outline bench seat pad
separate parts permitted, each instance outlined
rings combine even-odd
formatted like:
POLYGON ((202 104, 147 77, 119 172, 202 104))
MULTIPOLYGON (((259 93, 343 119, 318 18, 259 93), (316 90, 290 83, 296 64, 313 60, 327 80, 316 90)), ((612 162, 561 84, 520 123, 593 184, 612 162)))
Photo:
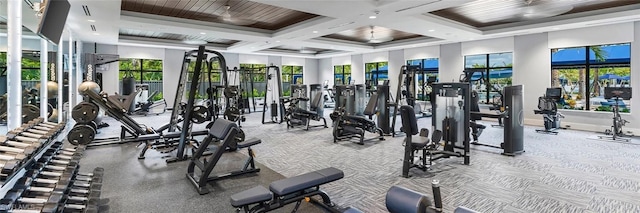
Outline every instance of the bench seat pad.
POLYGON ((231 196, 231 205, 234 207, 240 207, 251 204, 256 203, 268 201, 272 199, 272 194, 269 190, 262 186, 257 186, 252 188, 235 194, 231 196))
POLYGON ((270 190, 274 193, 279 196, 283 196, 292 193, 300 191, 338 180, 344 177, 344 173, 340 170, 332 167, 327 168, 315 171, 300 175, 285 179, 276 181, 270 184, 270 190))

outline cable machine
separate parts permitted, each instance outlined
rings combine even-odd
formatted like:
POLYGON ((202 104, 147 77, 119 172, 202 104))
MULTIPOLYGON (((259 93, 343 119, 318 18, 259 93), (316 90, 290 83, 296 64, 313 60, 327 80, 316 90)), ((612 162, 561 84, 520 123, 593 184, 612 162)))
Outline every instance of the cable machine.
POLYGON ((281 73, 279 67, 271 65, 264 68, 266 77, 265 78, 266 83, 265 86, 265 92, 263 105, 262 118, 262 124, 271 123, 282 123, 284 120, 284 104, 289 101, 285 97, 284 99, 283 94, 281 73), (267 111, 269 111, 270 119, 268 120, 266 119, 267 115, 267 111))

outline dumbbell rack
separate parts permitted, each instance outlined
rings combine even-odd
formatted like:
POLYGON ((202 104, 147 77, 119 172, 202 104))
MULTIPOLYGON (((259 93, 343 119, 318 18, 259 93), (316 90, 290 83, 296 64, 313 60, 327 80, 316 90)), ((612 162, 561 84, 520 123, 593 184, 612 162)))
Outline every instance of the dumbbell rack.
MULTIPOLYGON (((27 183, 24 181, 37 176, 42 172, 44 166, 48 164, 52 153, 56 153, 61 152, 63 143, 61 141, 65 138, 64 134, 60 134, 58 133, 63 132, 64 126, 60 126, 48 139, 38 139, 42 144, 29 156, 19 162, 17 168, 14 168, 12 173, 8 174, 1 182, 0 193, 0 205, 0 212, 6 212, 12 210, 13 205, 8 206, 1 204, 6 204, 12 195, 15 200, 16 190, 27 183), (37 167, 41 165, 41 169, 37 167)), ((17 135, 24 134, 28 129, 44 121, 40 117, 33 120, 14 130, 10 131, 10 134, 17 135)), ((78 147, 79 151, 83 151, 84 147, 78 147)), ((58 198, 59 200, 63 198, 67 198, 66 196, 58 198)), ((9 139, 18 138, 15 136, 9 139)), ((49 209, 58 209, 57 207, 49 209)), ((54 200, 53 196, 50 200, 54 200)), ((55 193, 59 195, 61 193, 55 193)), ((49 203, 50 206, 53 203, 49 203)))

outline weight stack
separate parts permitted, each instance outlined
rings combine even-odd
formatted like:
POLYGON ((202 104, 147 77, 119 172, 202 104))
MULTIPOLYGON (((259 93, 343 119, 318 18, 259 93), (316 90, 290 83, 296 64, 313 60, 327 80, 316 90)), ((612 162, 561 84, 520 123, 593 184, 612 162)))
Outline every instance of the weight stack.
POLYGON ((134 77, 124 77, 122 80, 123 89, 122 90, 122 95, 129 95, 135 91, 135 86, 136 82, 134 77))

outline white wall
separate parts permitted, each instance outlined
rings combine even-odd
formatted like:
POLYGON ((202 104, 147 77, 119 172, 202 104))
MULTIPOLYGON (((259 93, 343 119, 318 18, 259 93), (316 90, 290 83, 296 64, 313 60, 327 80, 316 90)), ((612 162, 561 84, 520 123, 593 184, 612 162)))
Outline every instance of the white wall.
MULTIPOLYGON (((164 60, 165 56, 165 49, 159 48, 142 47, 124 46, 118 46, 118 54, 120 58, 132 58, 151 59, 155 59, 164 60)), ((181 55, 180 60, 182 60, 182 56, 181 55)))
POLYGON ((514 68, 512 85, 524 85, 524 113, 525 119, 533 119, 533 122, 528 122, 538 125, 542 122, 541 115, 535 115, 533 110, 537 109, 538 101, 537 97, 543 95, 548 87, 551 85, 551 63, 550 61, 551 55, 550 51, 547 47, 547 33, 536 34, 520 36, 515 36, 514 53, 514 68))
POLYGON ((380 62, 384 62, 389 60, 389 54, 388 50, 383 52, 366 53, 362 55, 363 61, 363 63, 380 62))
POLYGON ((548 33, 548 48, 557 48, 570 47, 594 45, 622 43, 630 42, 634 40, 634 35, 633 31, 634 27, 634 23, 624 23, 618 24, 575 29, 558 31, 548 33))
POLYGON ((483 54, 498 53, 508 52, 512 52, 514 48, 514 37, 505 37, 501 38, 482 40, 466 42, 463 42, 461 46, 462 56, 483 54))
MULTIPOLYGON (((351 80, 356 82, 354 83, 356 84, 364 84, 365 82, 365 72, 364 68, 363 55, 359 54, 357 55, 352 55, 351 58, 351 80)), ((349 83, 351 82, 346 82, 349 83)))
POLYGON ((440 56, 440 46, 429 46, 427 47, 421 47, 405 49, 404 52, 404 59, 407 60, 419 59, 432 58, 439 58, 440 56))
MULTIPOLYGON (((239 54, 235 53, 222 53, 225 59, 226 65, 229 71, 230 70, 234 70, 234 68, 239 68, 239 63, 240 65, 239 58, 239 54)), ((239 83, 239 76, 237 72, 228 72, 228 75, 229 85, 238 85, 239 83)))
POLYGON ((351 56, 343 56, 339 57, 335 57, 331 58, 332 64, 332 66, 339 65, 348 65, 352 64, 351 61, 351 56))
POLYGON ((326 80, 328 83, 329 88, 333 87, 334 85, 333 64, 333 59, 331 58, 324 58, 318 60, 318 75, 319 81, 322 85, 326 80))
POLYGON ((390 89, 390 93, 393 97, 397 97, 397 88, 400 82, 397 76, 399 76, 401 66, 406 64, 405 55, 405 54, 404 50, 394 50, 389 52, 388 57, 388 68, 389 66, 388 72, 390 89))
POLYGON ((283 64, 282 63, 282 57, 278 56, 268 56, 268 61, 267 66, 272 66, 270 65, 276 66, 280 68, 283 64))
POLYGON ((179 82, 180 74, 182 67, 182 60, 184 56, 185 52, 184 50, 179 50, 165 49, 164 53, 163 64, 163 82, 163 95, 167 103, 168 107, 173 108, 174 100, 176 96, 176 90, 179 82))
POLYGON ((265 64, 269 65, 268 62, 269 62, 268 57, 269 56, 264 55, 260 55, 244 54, 240 54, 239 57, 239 63, 242 64, 265 64))
POLYGON ((455 43, 449 44, 440 45, 439 70, 439 78, 440 82, 458 82, 460 74, 464 68, 464 63, 461 50, 461 43, 455 43))
POLYGON ((314 84, 322 84, 323 82, 321 79, 320 73, 319 60, 317 59, 304 59, 305 61, 303 71, 303 79, 304 83, 309 85, 314 84))

